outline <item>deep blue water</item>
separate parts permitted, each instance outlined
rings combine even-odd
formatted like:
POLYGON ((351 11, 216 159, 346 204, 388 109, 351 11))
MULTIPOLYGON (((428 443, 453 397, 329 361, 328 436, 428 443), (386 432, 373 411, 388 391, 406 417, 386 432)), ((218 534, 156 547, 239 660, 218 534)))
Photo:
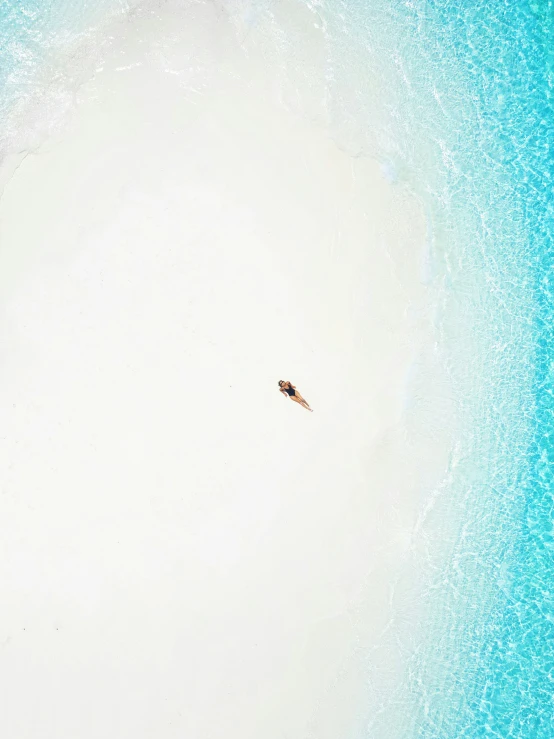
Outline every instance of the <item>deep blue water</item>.
MULTIPOLYGON (((374 154, 426 203, 434 268, 432 280, 439 296, 441 352, 457 398, 457 409, 464 431, 454 456, 448 483, 427 523, 435 537, 442 535, 446 561, 439 570, 430 568, 426 602, 431 614, 426 643, 409 658, 409 700, 388 706, 372 727, 385 726, 391 711, 405 711, 404 737, 422 739, 481 739, 550 739, 554 734, 554 536, 553 473, 554 409, 553 156, 554 8, 552 2, 455 2, 423 0, 328 0, 314 5, 327 23, 328 41, 325 60, 330 124, 342 145, 357 155, 374 154), (386 89, 386 103, 376 124, 368 101, 376 73, 386 89), (441 529, 441 518, 447 515, 457 524, 441 529)), ((38 93, 33 81, 47 51, 80 29, 89 4, 6 0, 0 3, 0 118, 5 122, 18 99, 38 93)), ((9 147, 8 123, 1 139, 9 147)), ((106 9, 121 10, 122 4, 115 1, 106 9)))

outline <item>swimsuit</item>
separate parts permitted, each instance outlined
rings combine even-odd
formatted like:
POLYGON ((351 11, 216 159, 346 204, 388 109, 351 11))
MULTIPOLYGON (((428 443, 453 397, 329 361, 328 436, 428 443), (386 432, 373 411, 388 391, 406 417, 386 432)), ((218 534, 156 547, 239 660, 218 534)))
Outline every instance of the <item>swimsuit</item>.
POLYGON ((290 387, 285 387, 284 389, 288 394, 289 396, 293 396, 295 395, 295 391, 292 387, 288 386, 290 387))

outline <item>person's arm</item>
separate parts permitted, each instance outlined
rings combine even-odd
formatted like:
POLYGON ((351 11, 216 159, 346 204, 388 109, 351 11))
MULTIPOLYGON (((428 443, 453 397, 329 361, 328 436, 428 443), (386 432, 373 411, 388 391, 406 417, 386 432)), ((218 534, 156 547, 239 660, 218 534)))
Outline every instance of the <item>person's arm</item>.
POLYGON ((286 397, 288 397, 288 393, 284 389, 280 388, 280 392, 286 397))

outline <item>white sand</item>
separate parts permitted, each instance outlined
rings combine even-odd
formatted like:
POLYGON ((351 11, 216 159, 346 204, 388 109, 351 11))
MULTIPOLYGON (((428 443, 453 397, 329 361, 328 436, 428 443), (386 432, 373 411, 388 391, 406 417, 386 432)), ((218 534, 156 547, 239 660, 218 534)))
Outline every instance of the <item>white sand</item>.
POLYGON ((7 185, 0 204, 0 274, 2 321, 0 542, 2 735, 8 738, 188 737, 196 739, 344 738, 361 736, 379 711, 396 699, 420 626, 415 558, 422 507, 445 471, 447 442, 438 445, 434 419, 432 301, 423 282, 426 228, 420 207, 399 188, 389 185, 373 161, 350 158, 336 147, 327 132, 279 106, 274 71, 254 52, 242 52, 226 17, 209 5, 190 8, 182 26, 171 15, 130 20, 103 69, 79 91, 79 105, 68 130, 25 159, 7 185), (312 415, 278 393, 277 380, 290 379, 315 409, 312 415), (172 46, 158 43, 173 29, 172 46))

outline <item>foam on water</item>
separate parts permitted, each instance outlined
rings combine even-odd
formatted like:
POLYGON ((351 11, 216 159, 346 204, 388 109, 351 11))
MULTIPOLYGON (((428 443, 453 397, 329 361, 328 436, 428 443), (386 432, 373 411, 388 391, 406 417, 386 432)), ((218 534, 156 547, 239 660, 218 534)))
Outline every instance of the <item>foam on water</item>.
MULTIPOLYGON (((430 495, 419 522, 426 546, 411 553, 425 579, 422 599, 431 615, 425 639, 405 654, 408 670, 404 693, 388 698, 364 735, 448 739, 489 736, 548 739, 554 723, 552 692, 554 653, 552 448, 553 296, 551 284, 553 208, 551 201, 554 124, 551 93, 553 80, 553 17, 551 3, 456 3, 445 0, 402 2, 394 0, 323 0, 295 6, 295 14, 268 2, 222 2, 243 41, 263 48, 266 58, 280 70, 279 93, 283 103, 330 130, 339 146, 352 155, 377 157, 389 178, 416 193, 428 212, 429 260, 425 278, 437 294, 437 324, 441 337, 434 360, 446 369, 452 384, 459 427, 447 479, 430 495)), ((3 140, 4 152, 36 144, 36 131, 48 132, 73 97, 76 79, 62 81, 45 109, 40 70, 48 50, 67 48, 87 27, 90 4, 50 3, 3 3, 0 28, 3 140), (23 137, 13 121, 20 121, 23 97, 26 111, 38 99, 37 116, 23 137)), ((440 402, 429 415, 418 415, 421 405, 406 403, 410 432, 416 434, 442 412, 440 402)), ((411 393, 428 365, 423 361, 408 382, 411 393)), ((104 1, 102 11, 120 11, 123 3, 104 1)))

